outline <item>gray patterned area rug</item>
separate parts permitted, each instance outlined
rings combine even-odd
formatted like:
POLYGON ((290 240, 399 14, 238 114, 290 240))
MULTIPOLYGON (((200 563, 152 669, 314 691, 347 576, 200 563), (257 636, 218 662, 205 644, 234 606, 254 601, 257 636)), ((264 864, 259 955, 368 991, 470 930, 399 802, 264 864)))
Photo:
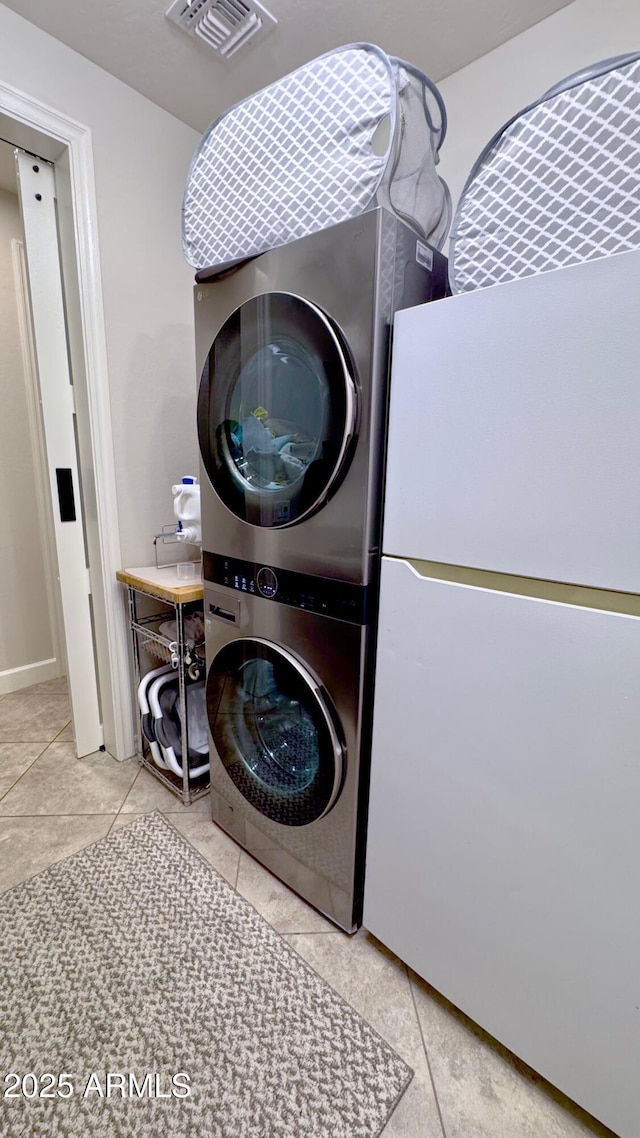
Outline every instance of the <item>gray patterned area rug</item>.
POLYGON ((410 1080, 412 1071, 378 1035, 160 815, 144 817, 7 892, 0 908, 1 967, 0 1002, 0 1131, 5 1138, 212 1138, 375 1138, 410 1080))

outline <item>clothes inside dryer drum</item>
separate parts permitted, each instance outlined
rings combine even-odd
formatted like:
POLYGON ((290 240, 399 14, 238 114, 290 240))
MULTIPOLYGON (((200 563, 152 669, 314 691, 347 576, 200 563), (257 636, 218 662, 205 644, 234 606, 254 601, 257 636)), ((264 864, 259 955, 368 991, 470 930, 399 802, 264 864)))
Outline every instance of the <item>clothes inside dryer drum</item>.
POLYGON ((233 446, 232 458, 241 476, 249 483, 269 489, 291 486, 302 477, 310 464, 317 456, 326 433, 329 402, 323 365, 316 354, 290 337, 274 336, 270 342, 258 349, 242 368, 232 392, 230 403, 231 439, 233 446), (268 409, 261 405, 261 400, 269 403, 268 409))
POLYGON ((320 507, 335 488, 348 465, 357 420, 357 394, 350 361, 338 330, 324 312, 298 296, 275 292, 251 298, 232 313, 216 335, 203 368, 198 399, 198 431, 202 459, 211 482, 220 498, 237 517, 260 527, 280 527, 296 523, 320 507))

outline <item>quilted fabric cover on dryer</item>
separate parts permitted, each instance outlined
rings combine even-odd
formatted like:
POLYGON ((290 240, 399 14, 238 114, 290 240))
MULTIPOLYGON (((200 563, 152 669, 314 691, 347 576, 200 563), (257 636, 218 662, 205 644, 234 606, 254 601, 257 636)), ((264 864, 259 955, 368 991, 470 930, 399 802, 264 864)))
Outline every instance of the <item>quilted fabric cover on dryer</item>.
POLYGON ((449 273, 452 292, 459 293, 611 254, 640 248, 640 52, 601 62, 562 81, 505 125, 489 143, 476 162, 464 188, 452 223, 449 273))
POLYGON ((433 244, 440 248, 448 232, 451 210, 448 189, 434 171, 446 125, 444 106, 436 88, 418 71, 368 44, 346 46, 320 57, 228 110, 205 132, 191 164, 183 204, 183 247, 188 262, 196 268, 228 265, 356 216, 379 203, 393 210, 433 244), (382 147, 371 146, 377 129, 387 117, 389 124, 389 142, 382 147))

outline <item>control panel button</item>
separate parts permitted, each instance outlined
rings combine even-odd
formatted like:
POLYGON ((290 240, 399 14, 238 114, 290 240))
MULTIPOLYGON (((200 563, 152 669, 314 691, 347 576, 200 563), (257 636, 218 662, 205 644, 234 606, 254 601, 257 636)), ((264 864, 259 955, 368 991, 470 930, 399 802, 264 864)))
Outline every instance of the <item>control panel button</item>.
POLYGON ((275 598, 278 588, 278 581, 276 575, 273 570, 267 567, 263 567, 258 570, 256 577, 257 588, 260 594, 267 598, 275 598))

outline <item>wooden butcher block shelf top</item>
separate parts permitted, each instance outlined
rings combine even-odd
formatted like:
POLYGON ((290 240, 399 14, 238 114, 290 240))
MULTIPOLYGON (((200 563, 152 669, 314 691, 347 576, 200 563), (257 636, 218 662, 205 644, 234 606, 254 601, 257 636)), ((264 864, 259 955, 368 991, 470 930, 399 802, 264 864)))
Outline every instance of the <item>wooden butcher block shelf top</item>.
POLYGON ((145 593, 176 604, 183 604, 202 599, 203 595, 203 586, 200 577, 189 580, 178 577, 175 566, 158 568, 154 566, 124 569, 117 572, 116 576, 119 581, 128 586, 145 593))

